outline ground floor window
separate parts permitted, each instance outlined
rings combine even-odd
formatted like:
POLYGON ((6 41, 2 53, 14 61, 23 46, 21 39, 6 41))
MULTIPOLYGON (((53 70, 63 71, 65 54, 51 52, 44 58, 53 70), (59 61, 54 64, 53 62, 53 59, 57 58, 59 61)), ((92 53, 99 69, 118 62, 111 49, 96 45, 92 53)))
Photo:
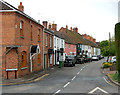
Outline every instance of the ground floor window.
POLYGON ((26 67, 27 66, 26 61, 26 52, 24 51, 22 52, 21 53, 21 67, 26 67))
POLYGON ((52 53, 50 56, 50 64, 52 64, 52 53))
POLYGON ((38 61, 39 65, 41 62, 40 58, 41 58, 39 53, 38 55, 38 61))

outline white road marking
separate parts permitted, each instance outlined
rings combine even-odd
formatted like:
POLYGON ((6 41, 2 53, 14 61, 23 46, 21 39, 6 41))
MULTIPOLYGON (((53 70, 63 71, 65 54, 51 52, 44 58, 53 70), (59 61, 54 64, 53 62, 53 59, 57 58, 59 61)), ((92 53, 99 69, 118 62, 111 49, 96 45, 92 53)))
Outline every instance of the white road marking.
POLYGON ((84 69, 79 70, 82 71, 84 69))
POLYGON ((57 90, 59 91, 55 92, 56 95, 58 93, 62 90, 57 90))
POLYGON ((70 82, 68 82, 68 83, 64 85, 64 88, 70 84, 70 82))
POLYGON ((91 94, 95 92, 97 90, 99 90, 105 93, 109 93, 104 90, 98 87, 96 87, 96 88, 89 92, 89 94, 91 94))
POLYGON ((85 67, 86 66, 82 67, 85 68, 85 67))
POLYGON ((77 77, 75 76, 71 79, 73 80, 77 77))
POLYGON ((77 73, 77 74, 78 75, 80 72, 77 73))

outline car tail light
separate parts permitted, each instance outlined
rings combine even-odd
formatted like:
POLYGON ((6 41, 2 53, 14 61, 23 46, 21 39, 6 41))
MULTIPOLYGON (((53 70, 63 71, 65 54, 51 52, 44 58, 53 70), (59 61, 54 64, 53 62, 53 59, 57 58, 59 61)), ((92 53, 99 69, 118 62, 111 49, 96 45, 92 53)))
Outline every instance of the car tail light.
POLYGON ((109 59, 112 60, 112 59, 113 58, 109 59))

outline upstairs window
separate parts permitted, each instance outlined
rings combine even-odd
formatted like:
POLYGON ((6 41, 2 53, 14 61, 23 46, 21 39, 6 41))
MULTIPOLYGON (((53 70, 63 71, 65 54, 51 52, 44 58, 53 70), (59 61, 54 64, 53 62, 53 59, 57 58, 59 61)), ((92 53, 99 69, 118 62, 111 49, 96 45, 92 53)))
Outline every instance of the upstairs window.
POLYGON ((47 33, 46 35, 46 39, 45 37, 46 43, 46 47, 47 45, 47 33))
POLYGON ((23 32, 24 24, 22 20, 20 23, 20 35, 23 39, 24 34, 23 36, 23 32))
POLYGON ((40 29, 38 29, 38 41, 40 41, 40 29))
POLYGON ((70 49, 70 44, 69 47, 70 49))
POLYGON ((33 41, 33 38, 32 33, 33 35, 32 30, 32 24, 31 27, 31 31, 30 29, 31 33, 30 32, 31 36, 31 41, 33 41))
POLYGON ((52 36, 50 34, 50 47, 52 47, 52 36))

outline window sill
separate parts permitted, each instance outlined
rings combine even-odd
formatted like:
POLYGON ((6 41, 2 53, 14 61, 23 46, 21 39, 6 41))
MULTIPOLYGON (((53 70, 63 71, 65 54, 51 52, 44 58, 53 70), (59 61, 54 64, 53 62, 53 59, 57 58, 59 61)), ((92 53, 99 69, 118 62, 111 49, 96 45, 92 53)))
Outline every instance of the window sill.
POLYGON ((24 37, 22 35, 20 38, 24 39, 24 37))
POLYGON ((27 69, 27 67, 23 67, 23 68, 20 69, 23 70, 27 69))

